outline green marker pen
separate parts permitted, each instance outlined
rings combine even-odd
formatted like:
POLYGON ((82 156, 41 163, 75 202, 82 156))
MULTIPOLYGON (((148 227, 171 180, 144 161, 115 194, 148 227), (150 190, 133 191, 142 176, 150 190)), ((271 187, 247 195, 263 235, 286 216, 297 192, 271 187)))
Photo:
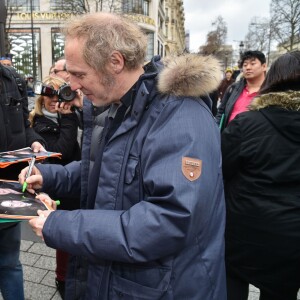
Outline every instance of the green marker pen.
POLYGON ((57 206, 60 205, 60 200, 55 200, 55 202, 57 206))
POLYGON ((31 174, 36 158, 35 154, 33 157, 32 155, 32 158, 30 162, 29 167, 25 176, 25 180, 22 187, 22 192, 24 193, 27 188, 27 184, 26 180, 31 174))

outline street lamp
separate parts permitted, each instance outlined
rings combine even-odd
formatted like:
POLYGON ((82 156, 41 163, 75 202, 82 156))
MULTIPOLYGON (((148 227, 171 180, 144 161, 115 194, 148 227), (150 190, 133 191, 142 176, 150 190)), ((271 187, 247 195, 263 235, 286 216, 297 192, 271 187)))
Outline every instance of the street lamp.
POLYGON ((34 35, 33 18, 33 0, 30 0, 30 4, 31 20, 31 29, 32 45, 32 59, 33 71, 32 75, 34 80, 36 79, 36 63, 35 48, 34 35))
POLYGON ((239 48, 240 53, 240 57, 241 57, 244 51, 244 45, 243 41, 240 41, 239 48))
POLYGON ((0 0, 0 55, 3 56, 5 55, 5 31, 6 15, 6 11, 5 0, 0 0))

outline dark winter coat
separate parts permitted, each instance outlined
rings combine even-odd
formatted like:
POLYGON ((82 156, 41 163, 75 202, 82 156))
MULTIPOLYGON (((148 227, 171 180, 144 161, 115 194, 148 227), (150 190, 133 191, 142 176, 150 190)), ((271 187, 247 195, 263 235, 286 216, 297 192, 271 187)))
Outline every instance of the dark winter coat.
POLYGON ((223 170, 225 185, 227 212, 226 239, 226 255, 227 269, 258 287, 262 286, 280 285, 284 282, 291 285, 295 284, 299 286, 300 248, 300 92, 265 94, 252 102, 249 112, 239 114, 222 133, 223 170))
POLYGON ((223 97, 224 96, 226 91, 230 85, 234 83, 234 79, 232 78, 231 77, 228 81, 227 78, 224 78, 221 83, 218 89, 218 96, 222 102, 223 97))
MULTIPOLYGON (((225 221, 219 131, 209 108, 206 103, 193 95, 206 94, 217 88, 220 71, 214 59, 190 55, 168 63, 164 70, 160 72, 162 66, 157 57, 145 67, 146 73, 142 75, 140 87, 136 92, 132 108, 119 127, 106 144, 103 155, 94 208, 69 212, 56 211, 48 217, 43 230, 45 241, 48 246, 62 249, 77 256, 77 264, 81 257, 85 262, 80 269, 74 265, 72 276, 81 276, 86 268, 88 272, 85 294, 80 294, 80 284, 67 289, 67 299, 124 299, 175 300, 179 299, 200 300, 221 300, 226 298, 223 239, 225 221), (194 158, 200 159, 195 170, 202 170, 199 177, 191 171, 184 174, 183 170, 194 158)), ((44 179, 43 190, 61 193, 78 193, 80 189, 80 163, 73 163, 64 167, 51 165, 39 167, 44 179)), ((84 145, 84 152, 89 149, 84 145)))
POLYGON ((24 147, 31 146, 33 142, 38 141, 43 144, 44 140, 30 128, 30 123, 28 119, 29 114, 28 107, 28 100, 26 92, 26 83, 19 76, 19 88, 16 82, 16 79, 13 74, 14 71, 11 68, 0 65, 0 138, 0 152, 19 149, 24 147))
MULTIPOLYGON (((0 152, 18 149, 31 146, 33 142, 37 141, 45 145, 45 141, 30 127, 30 123, 28 119, 29 114, 28 107, 28 100, 26 90, 26 84, 16 72, 16 71, 9 67, 6 67, 0 64, 0 152)), ((20 172, 22 168, 26 167, 26 164, 19 163, 3 169, 0 169, 0 179, 6 179, 17 180, 20 172)), ((0 224, 0 228, 7 227, 7 224, 0 224)))
POLYGON ((216 117, 217 123, 220 124, 223 116, 223 124, 221 129, 227 127, 231 113, 237 100, 242 93, 246 85, 246 79, 242 79, 237 82, 233 83, 226 91, 218 108, 218 113, 217 111, 216 117))
MULTIPOLYGON (((74 112, 69 114, 60 114, 57 123, 43 115, 35 115, 33 121, 33 126, 34 130, 42 136, 46 142, 48 151, 57 152, 62 153, 62 158, 52 158, 43 163, 60 164, 65 165, 73 161, 79 161, 81 158, 81 151, 77 139, 78 121, 78 117, 74 112)), ((80 196, 78 195, 70 197, 67 195, 64 197, 60 197, 60 205, 57 209, 64 209, 69 210, 78 209, 80 206, 80 196)), ((49 195, 52 197, 52 194, 49 195)))
POLYGON ((78 119, 75 113, 71 113, 69 114, 61 114, 58 119, 58 123, 56 123, 52 120, 43 115, 35 115, 33 121, 33 129, 43 137, 46 142, 47 146, 46 147, 48 151, 54 152, 58 152, 62 154, 62 159, 57 159, 51 158, 48 163, 56 163, 64 165, 69 163, 75 160, 80 160, 80 149, 79 145, 77 141, 78 119))

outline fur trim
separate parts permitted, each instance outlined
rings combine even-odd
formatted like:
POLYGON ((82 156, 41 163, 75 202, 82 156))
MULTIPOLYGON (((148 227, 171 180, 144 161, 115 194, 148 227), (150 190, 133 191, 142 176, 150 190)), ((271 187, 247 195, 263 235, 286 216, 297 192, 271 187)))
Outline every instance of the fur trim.
POLYGON ((288 110, 292 110, 299 111, 300 109, 300 91, 288 91, 286 92, 277 92, 265 94, 255 98, 254 99, 249 106, 249 110, 259 110, 266 107, 273 106, 279 106, 284 108, 288 110))
POLYGON ((217 89, 222 79, 222 73, 220 64, 218 60, 212 56, 201 56, 197 54, 187 54, 176 57, 169 57, 164 60, 163 59, 164 67, 159 75, 158 86, 159 91, 164 94, 170 94, 178 96, 186 96, 197 97, 205 95, 217 89))

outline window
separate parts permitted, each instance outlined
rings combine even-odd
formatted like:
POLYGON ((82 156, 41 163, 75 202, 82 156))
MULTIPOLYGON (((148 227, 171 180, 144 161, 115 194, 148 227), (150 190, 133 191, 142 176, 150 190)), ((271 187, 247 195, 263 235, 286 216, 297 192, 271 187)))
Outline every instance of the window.
POLYGON ((56 11, 74 11, 79 12, 82 5, 79 4, 79 1, 63 0, 50 0, 50 9, 56 11))
POLYGON ((32 37, 30 29, 12 29, 8 31, 8 37, 10 45, 10 54, 12 54, 12 59, 13 65, 20 74, 24 76, 32 75, 34 74, 33 70, 34 66, 38 78, 41 73, 40 67, 38 63, 40 60, 40 53, 38 49, 40 49, 40 32, 38 29, 34 29, 34 49, 32 46, 32 37), (34 59, 32 58, 34 54, 34 59))
POLYGON ((149 1, 148 0, 144 0, 143 3, 143 14, 149 16, 149 1))
POLYGON ((151 60, 152 56, 153 58, 154 52, 154 33, 152 32, 146 32, 148 41, 147 46, 147 52, 146 59, 147 61, 151 60))
POLYGON ((64 56, 64 37, 60 32, 59 28, 52 28, 51 31, 52 49, 52 62, 54 62, 56 61, 63 56, 64 56))
POLYGON ((36 11, 40 9, 40 7, 39 0, 11 0, 9 1, 7 1, 7 5, 8 11, 20 11, 27 12, 33 10, 31 11, 36 11), (31 1, 32 1, 32 9, 31 6, 31 1))
POLYGON ((123 0, 123 12, 128 13, 134 13, 138 14, 149 15, 149 0, 123 0))
POLYGON ((163 43, 161 43, 158 39, 157 44, 157 54, 161 56, 162 58, 164 55, 164 48, 163 43))

